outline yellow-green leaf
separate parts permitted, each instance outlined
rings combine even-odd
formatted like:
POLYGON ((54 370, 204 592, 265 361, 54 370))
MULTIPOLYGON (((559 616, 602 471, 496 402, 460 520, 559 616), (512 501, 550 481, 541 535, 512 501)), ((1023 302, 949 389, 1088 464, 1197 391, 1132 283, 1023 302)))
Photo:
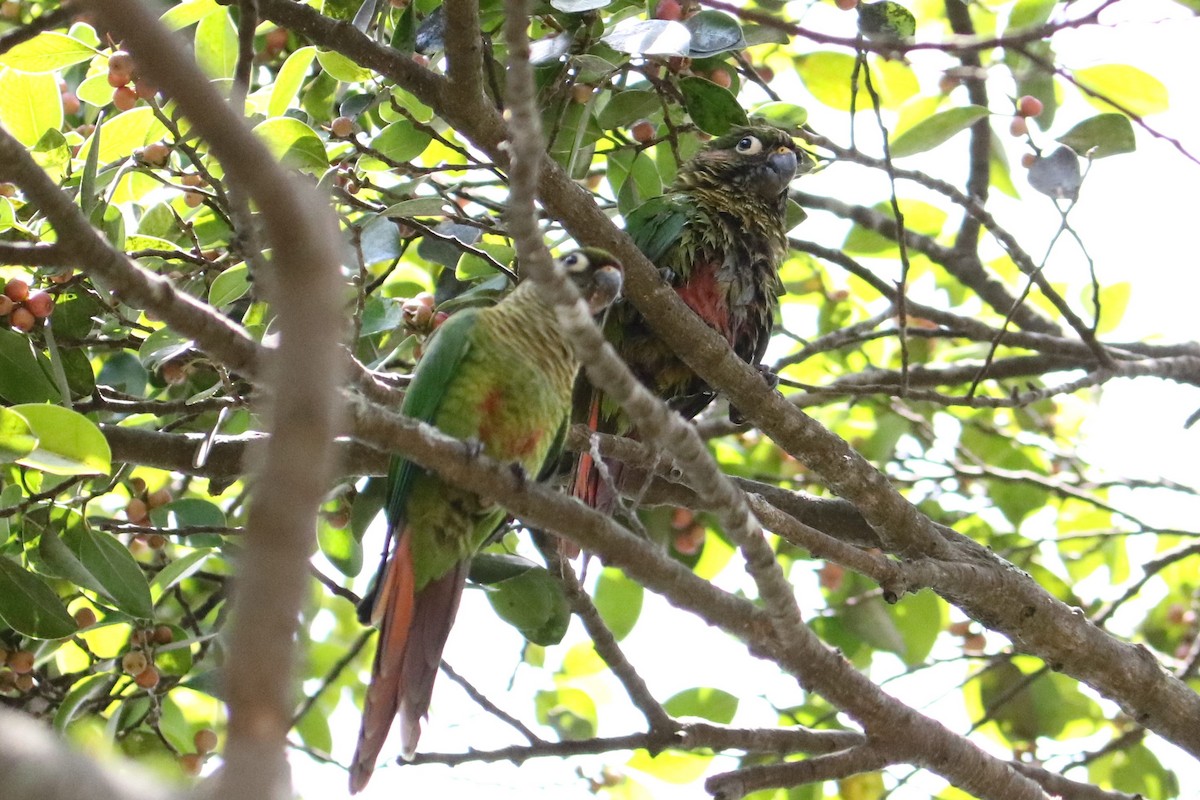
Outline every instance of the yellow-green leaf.
POLYGON ((19 413, 4 407, 0 407, 0 463, 11 462, 29 455, 36 448, 38 440, 28 422, 19 413))
POLYGON ((1158 79, 1133 66, 1121 64, 1103 64, 1074 71, 1074 78, 1083 86, 1102 96, 1097 98, 1085 92, 1085 99, 1101 111, 1125 111, 1141 116, 1164 112, 1169 106, 1167 89, 1158 79), (1106 99, 1118 105, 1116 109, 1106 99))
POLYGON ((238 54, 237 32, 226 8, 219 8, 200 20, 195 35, 195 53, 197 62, 209 76, 217 78, 232 78, 236 65, 238 54))
POLYGON ((280 68, 272 87, 267 109, 268 117, 280 117, 291 106, 307 74, 316 53, 316 48, 312 46, 305 46, 292 53, 280 68))
POLYGON ((6 130, 19 141, 28 147, 35 145, 46 131, 61 127, 63 120, 62 103, 56 77, 48 73, 29 73, 6 68, 0 71, 0 117, 6 130))
POLYGON ((0 56, 0 65, 30 73, 49 73, 90 59, 96 54, 95 50, 84 43, 70 36, 56 32, 46 32, 18 44, 0 56))
POLYGON ((108 475, 111 471, 111 453, 108 443, 100 429, 88 417, 57 405, 25 404, 11 407, 24 418, 39 441, 36 449, 27 456, 16 460, 22 465, 59 475, 108 475))
POLYGON ((265 121, 256 126, 253 130, 267 145, 272 154, 284 165, 315 174, 321 174, 328 166, 328 160, 322 140, 310 127, 300 120, 290 117, 276 117, 265 121))

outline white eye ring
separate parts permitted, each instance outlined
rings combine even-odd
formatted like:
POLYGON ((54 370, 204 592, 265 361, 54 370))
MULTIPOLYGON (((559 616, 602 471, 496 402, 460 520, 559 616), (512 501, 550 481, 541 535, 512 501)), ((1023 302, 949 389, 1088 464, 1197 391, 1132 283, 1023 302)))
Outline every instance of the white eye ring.
POLYGON ((755 155, 761 152, 763 146, 760 140, 754 136, 745 136, 737 144, 735 149, 740 153, 746 155, 755 155))
POLYGON ((562 259, 562 263, 565 268, 572 272, 581 271, 587 267, 586 260, 580 253, 572 253, 562 259))

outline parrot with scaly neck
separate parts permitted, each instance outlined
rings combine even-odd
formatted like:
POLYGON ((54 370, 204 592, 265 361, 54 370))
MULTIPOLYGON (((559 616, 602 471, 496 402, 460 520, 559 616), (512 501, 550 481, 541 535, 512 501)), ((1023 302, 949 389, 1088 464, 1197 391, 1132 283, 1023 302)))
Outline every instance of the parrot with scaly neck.
MULTIPOLYGON (((447 637, 455 618, 471 559, 505 519, 505 509, 444 481, 402 457, 395 457, 389 470, 385 511, 388 525, 385 557, 371 591, 360 606, 360 617, 377 625, 380 631, 357 748, 350 770, 350 791, 356 793, 366 786, 395 716, 399 716, 403 756, 409 759, 415 751, 447 637)), ((405 395, 402 410, 407 415, 430 423, 446 434, 475 443, 491 458, 517 464, 525 475, 536 476, 561 442, 570 411, 572 387, 580 365, 557 323, 555 311, 527 281, 522 283, 498 305, 481 309, 466 309, 450 317, 435 333, 405 395)), ((557 263, 578 288, 593 314, 599 314, 619 296, 623 277, 620 264, 602 250, 587 248, 564 255, 557 263)))
MULTIPOLYGON (((784 131, 768 126, 742 126, 712 141, 681 167, 670 193, 645 201, 626 217, 626 232, 684 302, 711 327, 722 334, 739 357, 757 367, 768 345, 783 286, 777 271, 787 254, 786 223, 788 185, 798 172, 812 169, 812 160, 784 131)), ((685 418, 694 417, 714 399, 715 392, 660 340, 632 304, 625 299, 614 304, 605 327, 605 336, 641 382, 685 418)), ((593 431, 623 435, 637 434, 624 414, 581 376, 577 382, 572 422, 585 424, 593 431)), ((579 456, 572 482, 573 494, 594 508, 611 511, 619 485, 620 463, 606 461, 607 481, 589 453, 579 456)))

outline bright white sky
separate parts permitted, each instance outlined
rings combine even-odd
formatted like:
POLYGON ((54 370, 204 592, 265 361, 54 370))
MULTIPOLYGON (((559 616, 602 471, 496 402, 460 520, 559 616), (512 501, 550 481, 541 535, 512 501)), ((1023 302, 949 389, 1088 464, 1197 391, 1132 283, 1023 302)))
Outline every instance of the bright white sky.
MULTIPOLYGON (((1159 336, 1167 342, 1195 340, 1200 274, 1194 236, 1200 168, 1167 145, 1138 130, 1138 153, 1096 162, 1071 219, 1092 253, 1101 282, 1133 281, 1132 302, 1113 341, 1159 336)), ((1200 154, 1200 86, 1192 66, 1200 21, 1169 0, 1124 0, 1106 18, 1140 20, 1117 30, 1090 29, 1058 38, 1059 62, 1073 68, 1102 63, 1130 63, 1166 82, 1173 110, 1147 120, 1157 129, 1183 141, 1191 153, 1200 154)), ((1200 404, 1200 391, 1145 379, 1111 384, 1085 426, 1084 452, 1097 468, 1115 476, 1162 477, 1200 486, 1194 453, 1200 450, 1200 430, 1184 431, 1181 424, 1200 404)), ((648 594, 641 622, 622 645, 660 699, 694 686, 718 686, 740 695, 752 685, 780 707, 801 701, 800 691, 717 633, 648 594)), ((626 759, 614 756, 565 763, 554 760, 531 762, 519 769, 511 765, 378 769, 364 800, 390 800, 398 795, 449 798, 479 795, 499 800, 551 795, 566 800, 593 797, 575 773, 576 764, 592 776, 604 765, 620 768, 626 759)), ((497 620, 479 591, 468 590, 445 659, 497 704, 532 724, 531 691, 546 687, 547 674, 518 667, 523 642, 511 628, 497 620)), ((431 717, 421 741, 421 750, 442 752, 519 743, 520 737, 478 709, 444 675, 437 684, 431 717)), ((1014 179, 1024 198, 1019 203, 996 197, 994 212, 1037 257, 1057 226, 1058 216, 1047 199, 1028 188, 1018 166, 1014 179)), ((308 798, 345 796, 346 778, 343 770, 294 755, 297 795, 308 798)), ((1114 500, 1160 523, 1195 528, 1200 504, 1142 494, 1114 500)), ((619 710, 628 706, 616 681, 599 679, 589 688, 601 704, 610 696, 618 701, 602 712, 600 735, 616 735, 641 729, 638 714, 619 710)), ((904 683, 909 699, 962 730, 966 718, 953 692, 944 703, 932 686, 954 686, 956 675, 924 684, 904 683)), ((882 198, 874 185, 866 195, 845 183, 847 173, 836 166, 805 181, 807 191, 873 202, 882 198)), ((336 759, 346 764, 354 748, 358 711, 345 701, 333 719, 336 759)), ((1081 286, 1087 280, 1067 241, 1048 267, 1051 280, 1081 286)), ((804 19, 811 27, 851 36, 854 16, 821 5, 804 19)), ((814 127, 840 141, 847 141, 846 115, 809 104, 814 127)), ((773 724, 774 714, 765 700, 744 699, 734 724, 773 724)), ((1060 125, 1039 140, 1046 146, 1074 122, 1095 113, 1071 98, 1060 112, 1060 125)), ((633 774, 662 799, 704 796, 698 782, 674 787, 633 774)), ((945 62, 933 56, 913 59, 924 86, 931 85, 945 62)), ((899 800, 929 797, 938 785, 914 782, 892 796, 899 800)), ((814 213, 803 235, 838 242, 841 236, 822 236, 816 226, 835 224, 814 213)), ((575 622, 564 645, 550 652, 551 663, 584 636, 575 622)), ((799 587, 802 598, 815 597, 815 580, 799 587)), ((993 95, 993 111, 1006 114, 1005 98, 993 95)), ((859 116, 860 144, 872 120, 859 116)), ((726 758, 709 772, 730 769, 734 763, 726 758)), ((393 741, 382 755, 392 759, 399 749, 393 741)), ((739 578, 727 572, 720 581, 737 585, 739 578)), ((1200 791, 1191 787, 1182 796, 1196 800, 1200 791)), ((904 165, 925 168, 917 157, 904 165)), ((1000 119, 995 128, 1005 132, 1008 121, 1000 119)), ((943 165, 935 163, 927 169, 941 174, 943 165)), ((1015 153, 1015 139, 1005 145, 1015 153)))

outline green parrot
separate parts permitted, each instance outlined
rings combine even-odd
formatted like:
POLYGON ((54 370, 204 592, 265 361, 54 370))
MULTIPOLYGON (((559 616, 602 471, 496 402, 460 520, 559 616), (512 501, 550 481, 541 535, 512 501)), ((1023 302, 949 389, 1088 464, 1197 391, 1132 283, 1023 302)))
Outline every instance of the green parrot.
MULTIPOLYGON (((371 591, 360 606, 360 617, 377 625, 380 630, 356 753, 350 770, 350 791, 355 794, 367 784, 394 718, 399 714, 403 756, 409 758, 415 753, 422 718, 426 716, 441 656, 461 598, 471 558, 503 522, 506 511, 466 490, 455 487, 401 457, 394 459, 389 470, 386 501, 387 537, 384 560, 371 591)), ((484 455, 518 465, 526 475, 537 476, 562 440, 570 410, 572 386, 580 365, 558 326, 554 309, 526 281, 494 307, 464 310, 450 317, 433 336, 407 390, 402 407, 404 414, 430 423, 446 434, 479 444, 484 455)), ((621 265, 603 250, 583 249, 565 255, 557 262, 577 287, 595 315, 618 297, 622 283, 621 265)))
MULTIPOLYGON (((787 253, 786 221, 788 185, 797 173, 810 170, 814 161, 784 131, 768 126, 737 127, 711 142, 680 168, 670 193, 646 201, 626 216, 626 232, 683 300, 704 321, 723 335, 740 358, 757 367, 769 341, 783 286, 777 272, 787 253)), ((660 340, 630 302, 623 300, 614 304, 605 327, 605 335, 641 382, 687 419, 704 410, 716 394, 660 340)), ((623 412, 580 376, 575 390, 573 422, 585 424, 593 431, 636 436, 623 412)), ((594 509, 612 510, 621 464, 606 461, 607 480, 588 453, 578 458, 571 491, 594 509)))

